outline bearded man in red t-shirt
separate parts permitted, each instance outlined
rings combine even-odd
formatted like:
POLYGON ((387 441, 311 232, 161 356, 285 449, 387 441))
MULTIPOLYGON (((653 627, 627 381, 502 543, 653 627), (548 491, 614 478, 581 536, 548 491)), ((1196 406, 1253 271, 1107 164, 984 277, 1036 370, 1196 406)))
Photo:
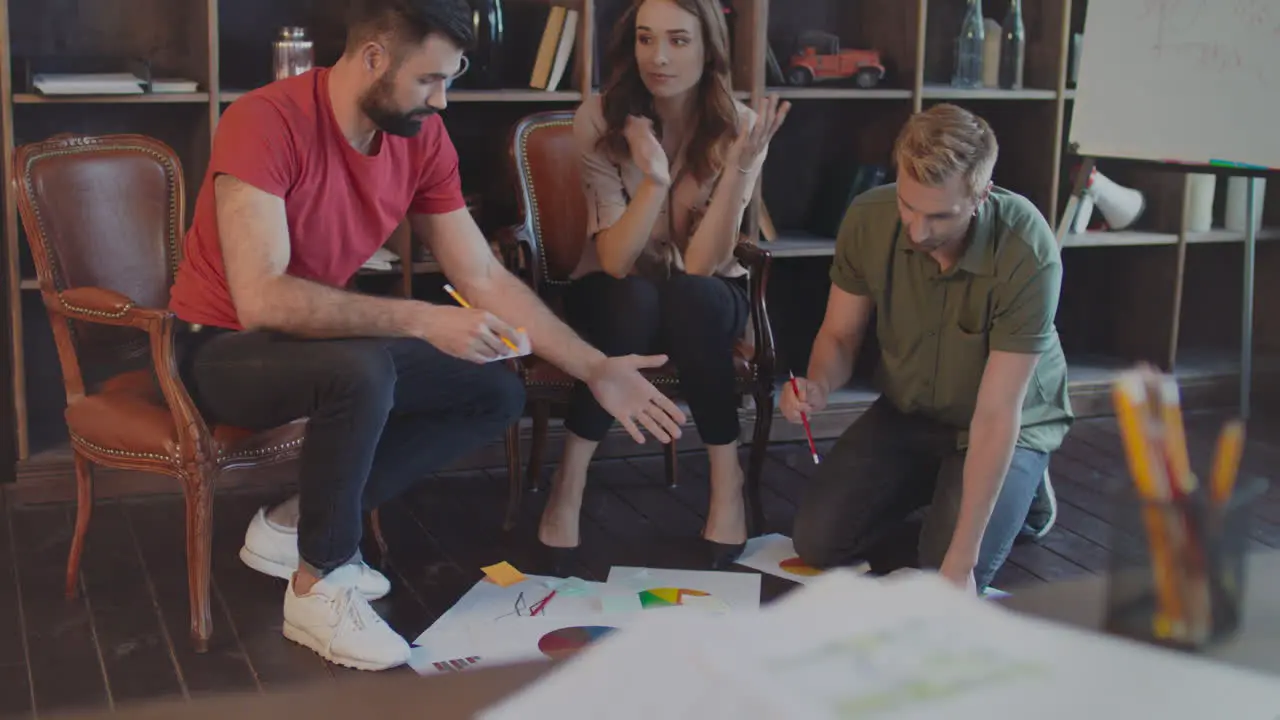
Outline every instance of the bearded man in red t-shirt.
POLYGON ((357 551, 364 513, 497 436, 522 414, 523 382, 497 359, 525 328, 533 351, 584 382, 639 443, 642 427, 664 442, 679 436, 684 415, 638 372, 666 361, 660 357, 607 357, 578 337, 496 261, 463 202, 455 150, 437 113, 446 106, 446 84, 463 66, 463 52, 473 41, 467 0, 367 0, 355 3, 344 54, 334 66, 272 83, 232 103, 221 118, 169 306, 184 323, 182 371, 203 413, 213 421, 262 430, 306 417, 299 497, 257 514, 240 555, 253 568, 289 580, 284 603, 284 635, 336 663, 376 671, 408 661, 408 643, 380 620, 367 601, 389 592, 388 579, 363 563, 357 551), (351 293, 342 288, 406 217, 416 235, 427 239, 446 276, 473 308, 351 293))

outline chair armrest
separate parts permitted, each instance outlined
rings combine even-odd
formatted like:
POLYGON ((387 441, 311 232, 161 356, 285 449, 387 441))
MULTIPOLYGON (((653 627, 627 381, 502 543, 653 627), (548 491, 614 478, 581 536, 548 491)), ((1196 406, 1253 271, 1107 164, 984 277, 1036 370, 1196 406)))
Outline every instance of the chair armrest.
POLYGON ((735 257, 748 271, 750 298, 750 313, 755 341, 754 355, 752 361, 760 378, 772 383, 776 365, 775 343, 768 312, 766 299, 768 279, 772 261, 772 253, 749 241, 742 241, 735 246, 734 253, 735 257))
POLYGON ((188 466, 216 463, 216 452, 209 429, 196 407, 179 375, 173 335, 176 316, 167 309, 144 307, 138 305, 130 298, 116 291, 97 287, 80 287, 56 293, 43 293, 47 308, 63 317, 92 323, 135 328, 148 332, 152 363, 163 396, 175 423, 183 462, 188 466))
POLYGON ((521 279, 537 293, 540 288, 541 269, 538 265, 538 255, 527 227, 520 225, 499 227, 494 233, 493 242, 499 247, 506 269, 521 279))
POLYGON ((126 296, 113 290, 96 287, 81 287, 54 293, 43 293, 48 309, 66 318, 107 325, 135 327, 146 330, 151 325, 172 317, 170 310, 142 307, 126 296))

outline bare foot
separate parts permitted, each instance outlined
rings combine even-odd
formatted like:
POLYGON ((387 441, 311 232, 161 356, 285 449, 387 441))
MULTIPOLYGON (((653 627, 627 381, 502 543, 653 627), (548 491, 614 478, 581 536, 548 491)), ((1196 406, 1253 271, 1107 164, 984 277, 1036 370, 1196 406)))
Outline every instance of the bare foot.
POLYGON ((579 527, 581 500, 581 489, 575 492, 573 488, 567 488, 562 481, 562 471, 558 468, 552 480, 551 492, 541 518, 538 534, 539 540, 545 545, 551 547, 576 547, 579 543, 579 527))
POLYGON ((319 579, 306 570, 300 567, 295 573, 292 578, 295 595, 302 596, 309 593, 319 579))
POLYGON ((742 469, 735 463, 727 472, 725 478, 713 477, 711 484, 711 493, 709 510, 703 537, 711 541, 731 545, 744 544, 747 539, 746 516, 742 490, 745 479, 742 469))

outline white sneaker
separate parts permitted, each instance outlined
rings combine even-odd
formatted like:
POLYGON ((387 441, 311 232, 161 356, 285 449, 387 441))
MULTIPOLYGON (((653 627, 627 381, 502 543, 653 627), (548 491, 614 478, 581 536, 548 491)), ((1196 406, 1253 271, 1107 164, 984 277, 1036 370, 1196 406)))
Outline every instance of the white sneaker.
MULTIPOLYGON (((265 507, 259 509, 248 527, 244 544, 239 553, 241 560, 249 567, 262 573, 289 581, 299 565, 296 530, 292 531, 285 530, 268 522, 265 507)), ((341 577, 350 578, 361 595, 370 600, 380 599, 389 593, 391 586, 390 581, 381 573, 361 561, 351 565, 359 568, 359 572, 354 574, 344 573, 341 577)))
POLYGON ((360 670, 378 671, 393 668, 408 663, 411 649, 405 640, 387 625, 355 587, 359 570, 357 565, 346 565, 335 570, 315 584, 309 593, 301 596, 296 594, 292 582, 286 591, 283 608, 283 636, 311 649, 327 661, 360 670))

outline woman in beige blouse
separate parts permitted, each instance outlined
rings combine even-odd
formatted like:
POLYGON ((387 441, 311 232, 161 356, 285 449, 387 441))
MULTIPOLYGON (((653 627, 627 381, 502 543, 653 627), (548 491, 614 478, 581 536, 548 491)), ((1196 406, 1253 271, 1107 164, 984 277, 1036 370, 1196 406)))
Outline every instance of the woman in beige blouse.
MULTIPOLYGON (((577 111, 574 124, 588 208, 588 239, 565 298, 567 319, 586 340, 609 355, 665 353, 678 369, 682 389, 711 462, 711 499, 704 534, 713 568, 735 562, 746 540, 742 471, 738 458, 739 425, 734 387, 733 344, 744 334, 749 312, 743 267, 732 256, 744 214, 765 158, 767 146, 790 106, 772 97, 752 111, 732 97, 727 27, 719 0, 635 0, 616 28, 605 66, 615 69, 601 96, 590 97, 577 111)), ((561 565, 579 541, 580 504, 591 457, 613 421, 585 387, 579 386, 566 419, 567 442, 539 528, 539 538, 561 565)))

